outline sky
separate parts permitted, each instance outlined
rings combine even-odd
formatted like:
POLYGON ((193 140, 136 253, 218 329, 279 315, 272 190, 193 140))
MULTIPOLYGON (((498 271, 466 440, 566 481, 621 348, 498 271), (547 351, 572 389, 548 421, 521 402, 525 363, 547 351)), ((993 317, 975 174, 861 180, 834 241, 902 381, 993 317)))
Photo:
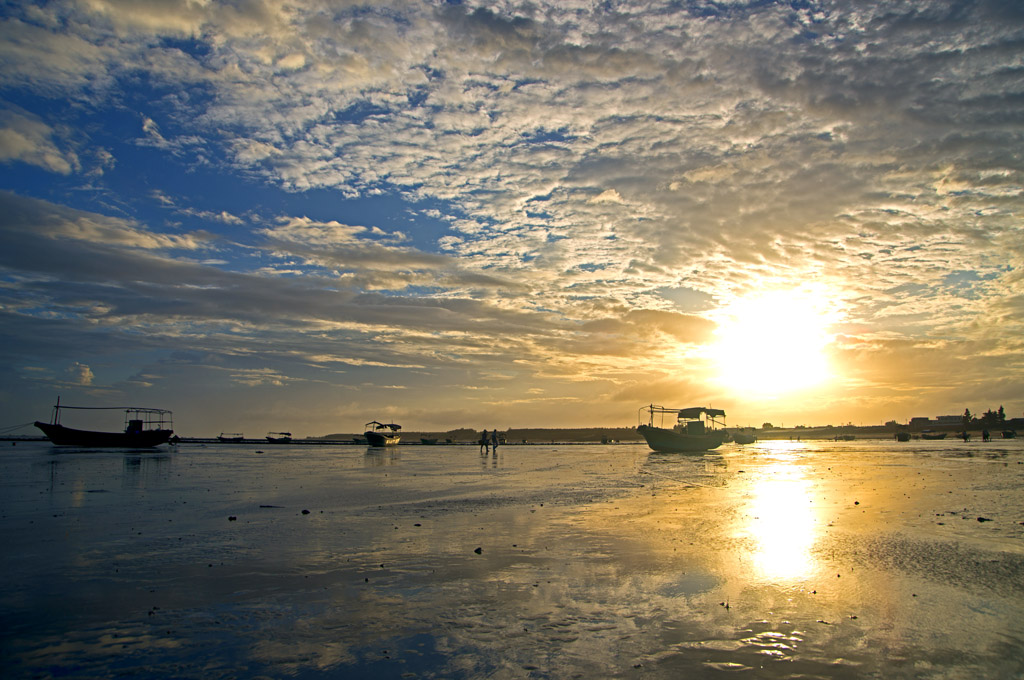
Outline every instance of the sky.
POLYGON ((1008 417, 1024 416, 1024 137, 1024 4, 1016 2, 830 2, 710 1, 350 2, 322 0, 74 0, 3 4, 0 13, 0 398, 5 427, 49 418, 53 403, 173 409, 176 432, 185 436, 290 431, 297 436, 358 432, 373 419, 412 429, 636 426, 641 405, 722 407, 730 425, 873 424, 1004 407, 1008 417))

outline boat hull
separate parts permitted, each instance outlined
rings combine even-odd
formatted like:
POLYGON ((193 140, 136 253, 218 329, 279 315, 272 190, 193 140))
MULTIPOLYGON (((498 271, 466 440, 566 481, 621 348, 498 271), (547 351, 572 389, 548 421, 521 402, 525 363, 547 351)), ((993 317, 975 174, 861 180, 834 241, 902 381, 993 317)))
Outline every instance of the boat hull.
POLYGON ((393 446, 398 444, 400 440, 400 435, 394 434, 384 434, 372 431, 364 432, 368 445, 374 447, 393 446))
POLYGON ((721 445, 726 437, 722 432, 713 431, 702 434, 686 434, 673 430, 645 425, 641 425, 637 429, 647 442, 650 448, 659 452, 686 453, 696 453, 711 450, 721 445))
POLYGON ((58 424, 44 423, 36 421, 34 425, 41 430, 53 444, 58 445, 89 447, 120 448, 153 448, 168 442, 173 434, 172 430, 167 429, 147 430, 139 432, 107 432, 89 431, 70 428, 58 424))

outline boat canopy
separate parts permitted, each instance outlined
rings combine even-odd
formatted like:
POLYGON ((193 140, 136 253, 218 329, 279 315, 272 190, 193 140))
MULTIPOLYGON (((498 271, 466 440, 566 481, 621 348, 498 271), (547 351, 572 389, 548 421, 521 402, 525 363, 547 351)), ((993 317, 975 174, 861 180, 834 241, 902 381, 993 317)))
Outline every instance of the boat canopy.
POLYGON ((363 426, 369 430, 372 425, 374 430, 383 429, 389 429, 395 431, 400 430, 402 426, 392 423, 381 423, 377 421, 372 421, 363 426))
POLYGON ((702 413, 703 413, 712 418, 725 417, 725 412, 721 409, 716 409, 705 407, 693 407, 689 408, 678 410, 678 418, 682 419, 686 418, 691 419, 700 418, 702 413))

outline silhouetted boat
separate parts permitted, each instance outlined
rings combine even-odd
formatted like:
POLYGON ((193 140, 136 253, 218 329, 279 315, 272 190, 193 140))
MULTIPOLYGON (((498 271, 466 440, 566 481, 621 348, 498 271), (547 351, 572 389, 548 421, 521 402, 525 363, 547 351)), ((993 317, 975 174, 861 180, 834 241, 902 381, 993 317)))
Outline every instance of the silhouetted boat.
POLYGON ((910 441, 911 437, 910 432, 897 432, 894 436, 895 440, 901 442, 905 442, 910 441))
POLYGON ((1003 430, 1002 433, 1002 438, 1007 439, 1011 439, 1016 438, 1016 432, 1013 430, 1003 430))
POLYGON ((925 430, 920 434, 922 440, 941 440, 946 438, 947 434, 946 432, 936 432, 925 430))
POLYGON ((421 443, 425 445, 436 445, 439 439, 435 438, 431 438, 421 437, 421 443))
POLYGON ((652 404, 641 408, 639 412, 648 414, 648 423, 639 425, 637 431, 644 437, 651 449, 661 452, 700 452, 713 449, 721 445, 727 436, 724 430, 716 428, 721 425, 716 419, 725 417, 724 410, 705 407, 694 407, 683 409, 666 408, 652 404), (677 421, 672 428, 654 427, 654 414, 663 416, 671 414, 676 417, 677 421))
POLYGON ((402 427, 393 423, 386 424, 375 421, 371 421, 365 425, 366 430, 364 434, 369 445, 376 447, 397 445, 400 440, 399 431, 402 427))
POLYGON ((34 423, 54 445, 71 446, 115 448, 152 448, 168 442, 173 434, 172 411, 162 409, 135 407, 83 407, 63 406, 58 401, 54 407, 50 424, 38 421, 34 423), (125 414, 125 426, 123 432, 110 432, 85 430, 66 427, 60 424, 60 414, 62 410, 123 410, 125 414))
POLYGON ((236 443, 241 442, 245 439, 242 433, 222 433, 217 437, 217 440, 223 443, 236 443))
POLYGON ((755 434, 751 432, 745 432, 741 430, 731 430, 727 433, 734 443, 743 445, 755 443, 757 439, 755 434))
POLYGON ((292 440, 292 434, 289 432, 269 432, 266 437, 267 443, 290 443, 292 440))

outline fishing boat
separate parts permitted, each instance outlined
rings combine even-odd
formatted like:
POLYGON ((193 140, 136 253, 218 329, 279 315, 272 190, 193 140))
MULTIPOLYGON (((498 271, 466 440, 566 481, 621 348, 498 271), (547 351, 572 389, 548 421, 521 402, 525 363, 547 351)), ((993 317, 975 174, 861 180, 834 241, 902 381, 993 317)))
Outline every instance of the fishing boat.
POLYGON ((375 447, 397 445, 400 440, 400 434, 401 426, 393 423, 381 423, 377 421, 371 421, 364 426, 366 430, 364 434, 369 445, 375 447))
POLYGON ((732 441, 741 445, 751 444, 757 441, 757 438, 753 431, 733 430, 729 430, 728 434, 732 441))
POLYGON ((54 407, 50 424, 37 421, 33 424, 41 430, 54 445, 65 446, 117 448, 153 448, 168 442, 173 434, 172 411, 163 409, 134 407, 80 407, 61 405, 59 399, 54 407), (123 410, 125 415, 124 431, 110 432, 77 429, 64 426, 60 423, 61 412, 66 410, 85 411, 97 411, 101 410, 114 411, 123 410))
POLYGON ((290 443, 292 440, 292 434, 289 432, 268 432, 265 439, 270 443, 280 444, 285 443, 290 443))
POLYGON ((243 441, 244 437, 242 433, 226 433, 222 432, 217 438, 218 441, 224 443, 238 443, 243 441))
POLYGON ((910 441, 911 437, 910 432, 901 431, 896 433, 895 433, 894 437, 895 441, 901 442, 905 442, 910 441))
POLYGON ((922 430, 920 434, 922 440, 942 440, 946 438, 947 434, 946 432, 937 432, 929 430, 922 430))
POLYGON ((638 425, 637 431, 644 437, 651 449, 660 452, 702 452, 717 448, 726 440, 727 434, 724 429, 718 429, 725 425, 717 420, 726 416, 724 410, 705 407, 694 407, 681 409, 669 408, 651 404, 640 409, 640 414, 647 414, 647 423, 638 425), (667 414, 676 418, 676 423, 670 428, 653 425, 656 415, 661 416, 661 422, 667 414))

